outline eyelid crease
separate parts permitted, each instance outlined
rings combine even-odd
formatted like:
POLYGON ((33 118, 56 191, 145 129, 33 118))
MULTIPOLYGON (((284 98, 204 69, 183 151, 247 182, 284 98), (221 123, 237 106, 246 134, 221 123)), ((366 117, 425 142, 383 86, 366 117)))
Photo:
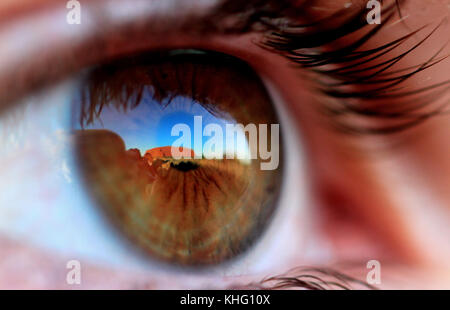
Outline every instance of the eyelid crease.
MULTIPOLYGON (((267 13, 258 13, 261 8, 253 7, 254 1, 247 4, 234 0, 214 1, 202 0, 190 1, 168 0, 161 1, 131 0, 125 2, 118 0, 83 1, 82 23, 78 25, 69 25, 66 21, 67 8, 58 1, 52 0, 44 0, 44 7, 38 7, 36 1, 26 6, 13 6, 10 11, 0 11, 0 15, 10 14, 8 19, 0 20, 0 40, 9 42, 8 46, 0 51, 0 114, 28 93, 38 91, 53 83, 61 80, 85 67, 93 66, 99 62, 115 59, 121 56, 156 49, 187 48, 206 48, 205 43, 210 35, 243 34, 252 32, 255 16, 275 15, 279 6, 277 1, 260 1, 270 3, 267 13), (191 39, 188 45, 173 37, 181 34, 191 39), (127 5, 131 10, 122 10, 123 5, 127 5), (244 7, 249 13, 243 14, 244 7), (252 25, 251 29, 244 25, 252 25)), ((287 5, 290 1, 279 1, 287 5)))
POLYGON ((247 17, 236 14, 237 8, 242 8, 242 4, 232 0, 220 1, 209 1, 205 0, 189 1, 168 0, 162 1, 130 0, 126 2, 113 0, 83 1, 82 23, 78 25, 69 25, 66 21, 67 8, 60 2, 53 0, 44 0, 44 2, 29 2, 25 5, 0 7, 0 16, 9 15, 0 20, 0 41, 9 42, 0 52, 0 112, 14 103, 27 93, 40 90, 49 84, 60 80, 84 67, 93 65, 108 58, 116 58, 122 55, 146 50, 150 48, 178 48, 187 46, 175 40, 169 44, 170 34, 196 35, 197 40, 204 42, 207 35, 244 32, 241 26, 235 26, 247 17), (228 3, 233 3, 228 10, 221 11, 228 3), (153 35, 162 37, 151 42, 153 35), (129 9, 122 10, 127 4, 129 9))
POLYGON ((149 45, 163 45, 167 43, 163 40, 152 41, 152 35, 163 35, 168 40, 171 34, 182 31, 188 35, 200 32, 206 35, 220 27, 208 27, 208 13, 219 1, 206 1, 202 0, 193 2, 172 0, 160 1, 131 0, 126 3, 130 9, 121 15, 114 10, 118 7, 123 8, 125 2, 100 0, 83 2, 82 24, 78 25, 69 25, 66 21, 67 8, 59 2, 55 5, 49 5, 56 2, 48 1, 49 6, 30 14, 18 14, 18 19, 2 20, 0 24, 0 41, 9 42, 0 53, 0 112, 28 93, 42 89, 51 83, 58 81, 78 71, 83 67, 90 66, 109 58, 116 58, 123 54, 128 54, 149 48, 149 45))
MULTIPOLYGON (((84 67, 93 65, 100 61, 154 48, 186 48, 185 44, 177 42, 167 43, 171 34, 181 33, 197 36, 197 40, 204 42, 208 35, 243 34, 253 32, 262 32, 267 30, 266 20, 288 16, 294 18, 300 16, 305 6, 309 5, 311 1, 304 1, 297 5, 292 1, 255 0, 244 3, 238 0, 179 2, 185 6, 170 10, 170 16, 162 7, 169 8, 178 1, 154 1, 130 0, 126 2, 135 9, 120 15, 121 21, 114 21, 114 9, 121 1, 83 1, 83 17, 81 25, 67 25, 66 20, 67 9, 60 3, 53 0, 47 0, 43 10, 36 10, 38 14, 15 14, 21 17, 11 23, 0 24, 0 39, 10 42, 1 52, 0 65, 0 112, 29 92, 40 90, 52 82, 60 80, 84 67), (163 35, 164 40, 150 43, 152 35, 163 35), (194 8, 188 3, 203 4, 202 9, 194 8), (28 35, 20 35, 20 42, 13 39, 20 34, 34 33, 32 37, 28 35)), ((206 46, 194 42, 192 48, 201 48, 206 46)))

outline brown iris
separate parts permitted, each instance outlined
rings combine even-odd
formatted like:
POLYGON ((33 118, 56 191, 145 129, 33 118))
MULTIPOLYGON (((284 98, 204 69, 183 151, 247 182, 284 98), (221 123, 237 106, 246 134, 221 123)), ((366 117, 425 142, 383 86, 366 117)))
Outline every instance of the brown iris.
POLYGON ((274 124, 278 123, 271 101, 258 77, 245 63, 226 55, 206 52, 175 51, 129 58, 105 65, 92 71, 75 97, 74 104, 75 147, 80 169, 88 189, 94 199, 125 235, 146 252, 156 258, 183 265, 199 265, 216 264, 235 257, 250 247, 262 233, 273 215, 281 181, 281 166, 274 170, 261 170, 260 159, 245 160, 237 159, 207 159, 195 148, 180 147, 179 151, 187 151, 193 158, 176 160, 171 153, 170 126, 183 121, 191 126, 192 116, 202 116, 206 124, 217 123, 224 128, 226 124, 274 124))

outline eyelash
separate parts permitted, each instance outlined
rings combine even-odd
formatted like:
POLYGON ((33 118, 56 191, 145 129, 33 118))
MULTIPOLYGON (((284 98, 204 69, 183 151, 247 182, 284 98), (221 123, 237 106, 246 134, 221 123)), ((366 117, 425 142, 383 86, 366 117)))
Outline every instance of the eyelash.
MULTIPOLYGON (((293 289, 320 290, 342 290, 363 289, 377 290, 377 288, 365 282, 331 268, 323 267, 298 267, 288 271, 285 274, 267 277, 257 283, 251 283, 246 286, 246 288, 268 290, 293 289)), ((241 287, 237 287, 237 289, 242 289, 241 287)))
POLYGON ((386 44, 367 50, 361 50, 362 46, 375 36, 396 14, 402 19, 401 6, 408 0, 396 0, 382 11, 383 23, 375 26, 359 38, 344 46, 325 51, 324 47, 330 46, 337 41, 348 37, 371 26, 366 21, 367 8, 363 7, 356 11, 345 9, 320 20, 307 23, 294 22, 306 18, 305 8, 314 4, 315 0, 301 2, 300 8, 290 8, 291 13, 297 11, 298 15, 280 19, 291 1, 283 1, 274 8, 278 13, 265 9, 268 1, 252 1, 260 7, 249 20, 264 25, 268 31, 259 46, 284 56, 291 62, 312 73, 312 79, 316 86, 316 92, 325 98, 322 103, 322 109, 330 118, 332 127, 347 134, 366 135, 385 135, 399 133, 421 124, 435 116, 446 114, 447 103, 438 104, 439 100, 449 89, 450 81, 445 81, 421 88, 403 92, 398 86, 407 80, 445 60, 448 56, 438 56, 448 44, 445 44, 425 62, 411 67, 387 71, 401 60, 411 55, 429 39, 443 25, 443 21, 426 34, 425 38, 406 51, 382 61, 377 61, 383 56, 400 48, 409 39, 423 31, 426 27, 422 27, 386 44), (373 125, 361 125, 361 121, 355 121, 355 116, 371 123, 380 121, 384 123, 373 125), (385 104, 391 100, 396 100, 395 104, 385 104), (345 16, 344 21, 340 20, 341 16, 345 16))

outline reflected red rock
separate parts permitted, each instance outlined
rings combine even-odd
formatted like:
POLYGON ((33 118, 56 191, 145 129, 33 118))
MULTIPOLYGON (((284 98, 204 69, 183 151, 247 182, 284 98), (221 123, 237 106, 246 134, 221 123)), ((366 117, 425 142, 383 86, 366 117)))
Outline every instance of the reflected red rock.
POLYGON ((85 130, 77 133, 76 139, 80 162, 90 190, 99 203, 122 231, 144 250, 155 257, 181 264, 195 265, 202 264, 214 264, 233 257, 248 245, 261 228, 261 223, 266 222, 272 211, 273 201, 277 197, 272 183, 277 180, 266 175, 275 173, 259 170, 257 165, 244 164, 238 160, 173 159, 170 146, 149 149, 142 157, 138 149, 125 150, 125 144, 118 134, 105 130, 85 130))
MULTIPOLYGON (((162 158, 172 158, 172 147, 170 146, 166 146, 162 147, 158 147, 147 150, 144 156, 148 161, 150 164, 153 160, 157 159, 162 158)), ((195 154, 194 151, 188 148, 178 147, 178 151, 181 153, 185 152, 190 153, 190 158, 194 158, 195 154)))

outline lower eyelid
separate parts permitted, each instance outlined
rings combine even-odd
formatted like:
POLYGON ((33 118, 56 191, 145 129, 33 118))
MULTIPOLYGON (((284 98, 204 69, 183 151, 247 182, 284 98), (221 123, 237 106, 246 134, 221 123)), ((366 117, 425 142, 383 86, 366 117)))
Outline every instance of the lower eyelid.
MULTIPOLYGON (((166 275, 157 275, 129 270, 120 270, 103 266, 92 265, 88 262, 81 261, 83 276, 81 288, 86 289, 217 289, 260 289, 262 280, 270 276, 277 277, 284 274, 292 277, 301 274, 312 274, 321 275, 311 271, 299 272, 290 272, 286 270, 280 272, 249 276, 237 277, 208 276, 204 277, 199 276, 179 275, 173 278, 166 275)), ((66 257, 33 248, 32 246, 21 244, 14 240, 0 237, 0 248, 3 254, 0 260, 0 289, 69 289, 74 287, 68 285, 65 281, 67 270, 65 266, 70 257, 66 257), (15 268, 18 262, 22 263, 20 269, 15 268)), ((380 288, 407 287, 411 288, 426 289, 434 288, 441 289, 446 285, 438 279, 442 279, 442 270, 438 273, 432 270, 427 273, 416 273, 411 270, 396 265, 390 266, 383 265, 383 282, 380 288)), ((339 266, 335 268, 321 267, 297 267, 301 269, 315 269, 339 271, 357 280, 364 281, 368 270, 363 263, 353 263, 353 266, 339 266)), ((275 280, 263 283, 265 288, 269 288, 281 283, 275 280)), ((352 288, 361 288, 365 287, 358 284, 350 283, 352 288)), ((345 285, 349 285, 349 281, 345 285)))

